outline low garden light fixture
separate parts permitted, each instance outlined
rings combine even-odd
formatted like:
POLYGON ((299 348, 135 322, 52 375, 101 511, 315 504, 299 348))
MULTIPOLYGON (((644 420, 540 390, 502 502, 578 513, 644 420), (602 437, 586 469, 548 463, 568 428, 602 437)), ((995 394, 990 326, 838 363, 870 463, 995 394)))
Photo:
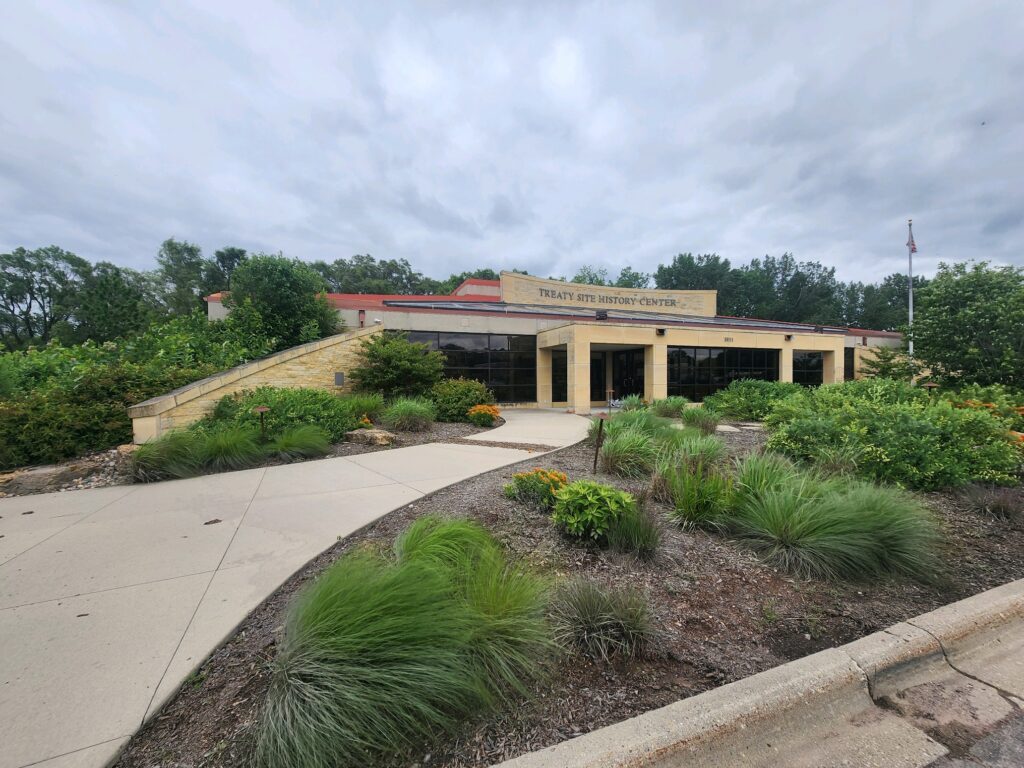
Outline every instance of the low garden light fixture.
POLYGON ((930 396, 934 396, 934 391, 940 387, 940 385, 933 381, 929 381, 921 385, 921 387, 927 390, 930 396))
POLYGON ((253 408, 253 412, 259 414, 260 424, 261 440, 266 441, 265 420, 265 413, 269 411, 269 407, 261 405, 253 408))

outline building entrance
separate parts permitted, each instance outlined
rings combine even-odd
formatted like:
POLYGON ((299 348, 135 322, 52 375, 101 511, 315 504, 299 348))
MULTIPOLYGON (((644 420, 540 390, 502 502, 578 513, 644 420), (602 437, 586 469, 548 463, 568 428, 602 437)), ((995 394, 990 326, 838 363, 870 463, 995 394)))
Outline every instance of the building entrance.
POLYGON ((630 395, 644 396, 644 348, 621 350, 612 352, 612 383, 615 398, 620 398, 630 395))

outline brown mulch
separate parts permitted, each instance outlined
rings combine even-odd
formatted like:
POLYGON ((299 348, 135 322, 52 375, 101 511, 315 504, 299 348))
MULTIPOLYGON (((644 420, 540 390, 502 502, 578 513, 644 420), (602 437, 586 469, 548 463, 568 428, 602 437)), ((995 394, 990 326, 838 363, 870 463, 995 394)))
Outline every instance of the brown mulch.
MULTIPOLYGON (((597 663, 577 655, 561 660, 548 680, 532 696, 502 714, 471 723, 456 738, 393 764, 450 768, 486 766, 605 726, 814 652, 843 643, 966 596, 1024 576, 1024 519, 1000 520, 963 510, 953 495, 931 493, 923 497, 943 523, 947 535, 946 572, 941 584, 929 586, 900 581, 854 584, 799 581, 762 564, 749 553, 724 538, 697 531, 684 531, 666 522, 661 552, 655 562, 645 563, 566 539, 555 531, 544 513, 505 498, 500 491, 513 472, 539 462, 532 460, 488 473, 441 490, 390 514, 333 546, 293 577, 248 617, 236 635, 223 645, 128 746, 116 764, 124 768, 160 766, 245 766, 248 741, 269 681, 268 667, 291 595, 348 549, 368 543, 386 547, 413 519, 428 513, 476 518, 515 553, 539 569, 555 575, 581 576, 608 584, 637 587, 648 595, 660 634, 657 646, 643 659, 625 663, 597 663)), ((541 458, 543 466, 563 470, 573 479, 592 477, 593 447, 583 443, 541 458)), ((720 433, 735 456, 758 448, 765 440, 761 432, 720 433)), ((601 475, 600 480, 629 488, 629 484, 601 475)), ((662 515, 668 509, 651 504, 662 515)))

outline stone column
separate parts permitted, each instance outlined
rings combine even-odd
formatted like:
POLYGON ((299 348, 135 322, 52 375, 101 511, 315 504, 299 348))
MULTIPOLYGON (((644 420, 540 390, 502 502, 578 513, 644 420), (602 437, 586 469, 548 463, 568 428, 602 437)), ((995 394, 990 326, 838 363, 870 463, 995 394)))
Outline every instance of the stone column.
POLYGON ((644 346, 644 399, 649 403, 654 400, 667 398, 667 344, 663 343, 644 346))
POLYGON ((784 347, 780 350, 779 365, 779 381, 786 382, 793 382, 793 349, 790 347, 784 347))
POLYGON ((843 354, 838 354, 834 351, 825 351, 822 353, 823 359, 823 384, 828 384, 844 381, 843 366, 843 354))
POLYGON ((536 374, 537 402, 539 408, 552 408, 552 348, 538 348, 536 356, 536 374))
POLYGON ((579 341, 574 333, 573 339, 567 345, 567 353, 568 379, 567 384, 568 406, 578 414, 585 415, 590 413, 590 340, 579 341))

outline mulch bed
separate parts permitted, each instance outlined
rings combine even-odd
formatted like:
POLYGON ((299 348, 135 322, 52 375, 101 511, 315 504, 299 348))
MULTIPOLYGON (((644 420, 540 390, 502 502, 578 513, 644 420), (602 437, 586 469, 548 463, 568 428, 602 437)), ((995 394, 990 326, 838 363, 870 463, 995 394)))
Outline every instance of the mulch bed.
MULTIPOLYGON (((838 645, 950 602, 1024 576, 1024 520, 1009 521, 980 516, 961 508, 953 495, 929 494, 923 497, 944 524, 948 539, 944 580, 934 587, 898 581, 853 584, 800 581, 761 564, 755 557, 721 537, 666 524, 661 554, 653 563, 643 563, 567 539, 557 533, 543 513, 505 498, 500 491, 513 472, 538 464, 566 472, 572 480, 592 476, 593 448, 584 443, 535 460, 497 470, 439 491, 390 514, 333 546, 294 576, 247 618, 237 634, 218 649, 159 715, 131 740, 116 766, 245 766, 250 735, 269 681, 268 667, 291 595, 347 550, 364 545, 386 547, 416 517, 429 513, 476 518, 515 553, 538 568, 555 575, 583 576, 603 583, 636 587, 647 593, 662 636, 647 658, 626 663, 597 663, 576 655, 560 661, 534 696, 502 714, 468 724, 462 733, 424 754, 409 755, 393 765, 454 768, 485 766, 564 740, 832 646, 838 645)), ((735 456, 757 448, 764 441, 763 432, 744 431, 720 434, 735 456)), ((630 489, 630 485, 599 474, 598 479, 630 489)))

